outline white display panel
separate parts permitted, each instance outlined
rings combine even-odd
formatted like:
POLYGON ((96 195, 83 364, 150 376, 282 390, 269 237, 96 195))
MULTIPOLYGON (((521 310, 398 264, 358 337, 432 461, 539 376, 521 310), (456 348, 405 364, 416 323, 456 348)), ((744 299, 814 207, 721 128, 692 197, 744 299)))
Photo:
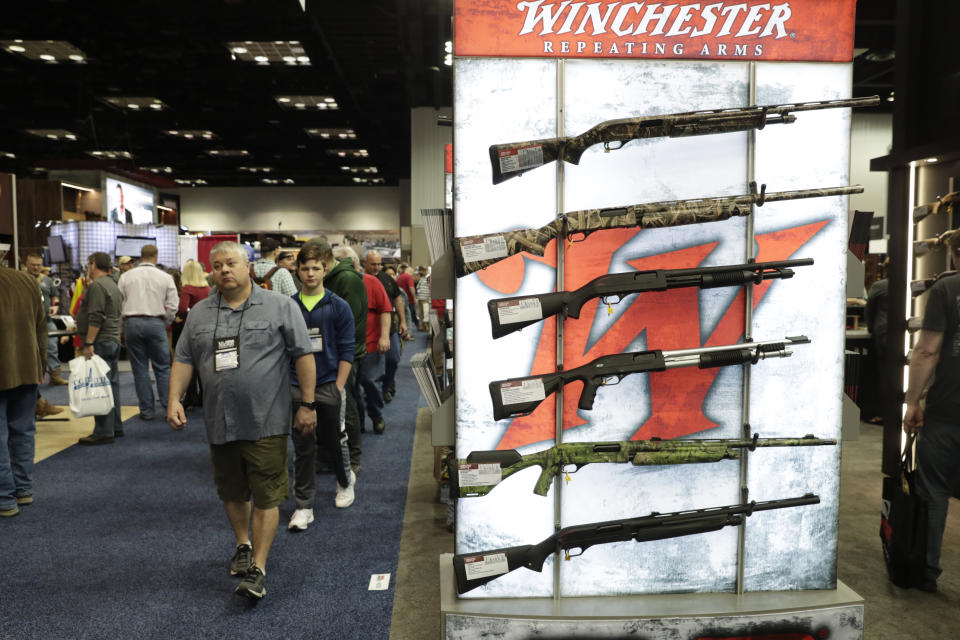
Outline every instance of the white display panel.
MULTIPOLYGON (((557 168, 551 164, 493 186, 487 146, 556 136, 556 75, 562 66, 564 135, 576 135, 607 119, 748 105, 750 65, 744 62, 617 60, 541 60, 456 59, 455 210, 457 237, 544 225, 555 217, 557 168)), ((751 368, 749 422, 762 437, 839 437, 839 397, 842 375, 842 303, 846 198, 828 198, 764 205, 754 218, 757 261, 813 257, 815 266, 797 268, 793 279, 755 286, 754 341, 805 334, 813 343, 793 347, 793 358, 764 360, 751 368)), ((507 447, 526 453, 551 447, 555 428, 552 396, 532 416, 493 422, 488 382, 556 370, 555 325, 549 321, 492 341, 486 303, 490 298, 550 292, 556 283, 554 244, 543 260, 520 255, 457 281, 457 454, 507 447)), ((836 508, 839 447, 758 450, 749 456, 750 499, 769 500, 817 492, 824 504, 756 514, 748 518, 744 586, 746 590, 829 589, 836 583, 836 508)), ((563 165, 563 211, 747 192, 749 135, 743 132, 688 138, 635 141, 607 155, 599 144, 585 153, 579 166, 563 165)), ((600 388, 592 411, 577 411, 578 383, 565 387, 563 441, 602 441, 652 437, 737 438, 742 434, 743 368, 721 369, 688 369, 629 376, 616 386, 600 388)), ((675 349, 736 343, 744 334, 744 292, 739 288, 686 289, 632 296, 609 309, 595 302, 564 324, 564 367, 568 369, 608 353, 649 349, 675 349)), ((654 542, 599 545, 560 566, 560 596, 578 596, 734 590, 736 584, 738 531, 729 527, 717 532, 654 542)), ((559 520, 563 526, 740 502, 740 462, 637 468, 627 464, 589 464, 563 486, 559 520)), ((564 289, 570 290, 599 275, 633 270, 738 264, 747 258, 745 219, 653 230, 601 231, 565 250, 564 289)), ((846 185, 850 112, 799 113, 795 124, 771 126, 757 133, 755 176, 772 191, 846 185)), ((529 470, 513 475, 485 497, 458 501, 457 553, 537 543, 553 533, 554 488, 545 499, 532 493, 537 471, 529 470)), ((757 104, 848 97, 850 84, 849 64, 762 63, 756 68, 757 104)), ((464 597, 553 596, 553 565, 549 560, 541 574, 520 569, 468 593, 464 597)))

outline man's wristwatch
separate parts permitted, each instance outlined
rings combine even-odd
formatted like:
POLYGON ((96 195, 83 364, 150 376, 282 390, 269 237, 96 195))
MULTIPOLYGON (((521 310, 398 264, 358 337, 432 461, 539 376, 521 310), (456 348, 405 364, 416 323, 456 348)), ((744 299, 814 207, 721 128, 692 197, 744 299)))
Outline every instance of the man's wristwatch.
POLYGON ((311 410, 316 410, 318 404, 316 401, 312 402, 308 402, 300 401, 299 404, 302 408, 303 407, 307 408, 311 410))

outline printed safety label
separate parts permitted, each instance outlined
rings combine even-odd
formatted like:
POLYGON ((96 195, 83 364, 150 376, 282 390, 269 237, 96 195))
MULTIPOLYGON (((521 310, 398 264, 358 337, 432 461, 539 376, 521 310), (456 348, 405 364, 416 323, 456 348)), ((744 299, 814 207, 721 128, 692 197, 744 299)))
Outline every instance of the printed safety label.
POLYGON ((509 571, 506 556, 503 552, 484 555, 464 557, 464 565, 466 577, 469 580, 504 574, 509 571))
POLYGON ((498 153, 499 158, 500 172, 503 174, 538 167, 544 164, 543 157, 542 145, 534 145, 515 149, 500 150, 498 153))
POLYGON ((464 238, 460 239, 461 252, 463 257, 464 262, 473 262, 490 259, 496 259, 508 256, 506 240, 503 235, 494 235, 494 236, 475 238, 464 238))
POLYGON ((545 399, 545 391, 542 379, 538 378, 519 381, 504 382, 500 386, 501 401, 503 405, 511 405, 543 400, 545 399))
POLYGON ((502 472, 500 464, 496 463, 463 463, 458 466, 460 486, 490 486, 498 484, 502 479, 502 472))
POLYGON ((539 298, 534 297, 529 298, 501 301, 497 302, 497 311, 500 324, 509 324, 543 319, 542 308, 539 298))

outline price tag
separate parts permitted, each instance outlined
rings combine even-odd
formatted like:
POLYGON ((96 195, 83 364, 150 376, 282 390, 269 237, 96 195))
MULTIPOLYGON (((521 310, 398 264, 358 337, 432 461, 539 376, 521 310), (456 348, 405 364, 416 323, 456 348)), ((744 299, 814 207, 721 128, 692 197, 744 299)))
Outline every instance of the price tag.
POLYGON ((537 378, 519 381, 514 381, 501 383, 500 387, 501 401, 503 405, 510 405, 521 404, 533 401, 545 400, 545 392, 542 379, 537 378))
POLYGON ((538 167, 544 164, 542 145, 538 144, 514 149, 502 150, 498 152, 499 158, 500 172, 504 174, 528 169, 538 167))
POLYGON ((459 486, 491 486, 499 484, 502 479, 502 471, 499 463, 462 463, 458 465, 459 481, 459 486))
POLYGON ((460 238, 461 251, 464 262, 473 262, 491 259, 502 258, 508 256, 506 240, 502 234, 493 236, 478 238, 460 238))
POLYGON ((497 311, 499 320, 501 324, 509 324, 543 319, 542 308, 539 298, 533 297, 517 300, 499 301, 497 304, 497 311))
POLYGON ((484 555, 470 556, 464 557, 464 566, 467 580, 471 580, 508 573, 508 566, 506 555, 502 553, 494 553, 484 555))

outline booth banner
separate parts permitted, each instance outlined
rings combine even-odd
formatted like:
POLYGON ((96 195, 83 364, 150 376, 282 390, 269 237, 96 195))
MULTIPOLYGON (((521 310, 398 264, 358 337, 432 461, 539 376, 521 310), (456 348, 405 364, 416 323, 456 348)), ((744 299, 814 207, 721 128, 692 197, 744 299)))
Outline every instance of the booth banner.
POLYGON ((501 0, 457 0, 455 10, 454 52, 458 56, 539 57, 560 58, 679 58, 728 60, 807 61, 850 62, 853 56, 855 0, 814 0, 773 2, 760 0, 711 2, 683 0, 669 3, 651 2, 572 2, 568 0, 534 0, 505 2, 501 0))

